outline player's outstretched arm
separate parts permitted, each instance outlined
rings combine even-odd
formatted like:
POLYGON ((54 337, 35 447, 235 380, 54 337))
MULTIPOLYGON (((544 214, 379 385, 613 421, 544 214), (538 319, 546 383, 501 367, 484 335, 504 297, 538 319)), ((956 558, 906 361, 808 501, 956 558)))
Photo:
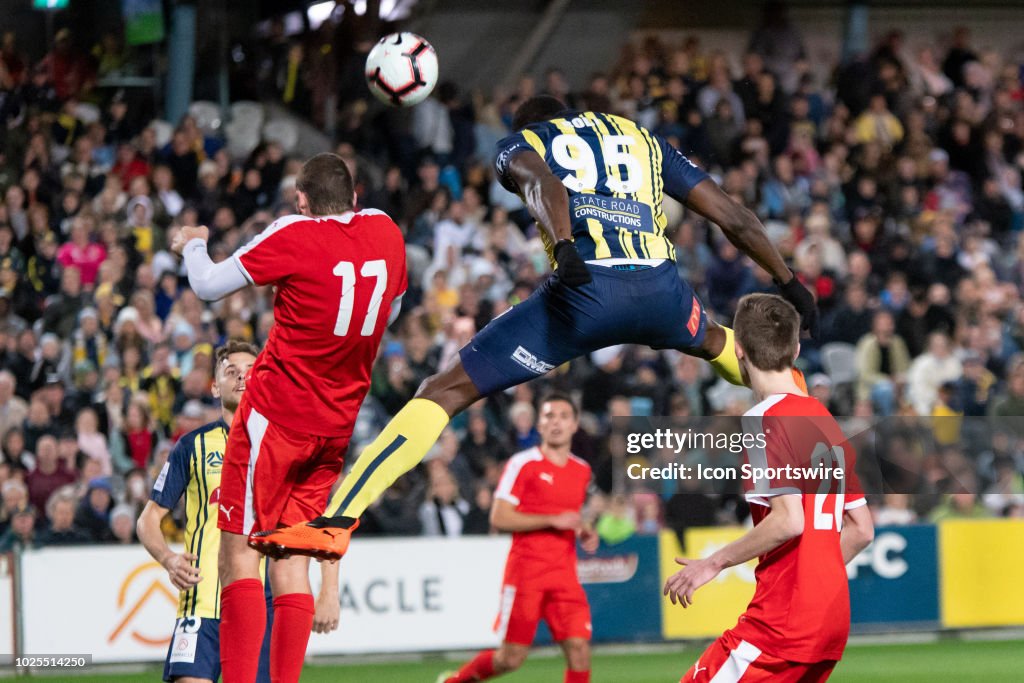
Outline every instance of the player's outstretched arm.
POLYGON ((866 504, 845 511, 843 519, 843 527, 841 532, 840 541, 844 564, 848 563, 852 560, 865 548, 871 543, 874 537, 874 528, 872 516, 866 504))
POLYGON ((175 553, 167 544, 160 527, 162 519, 170 511, 151 500, 147 502, 137 522, 136 529, 139 540, 154 559, 161 564, 168 573, 171 583, 180 590, 186 590, 197 584, 201 579, 198 567, 192 566, 197 557, 190 553, 175 553))
POLYGON ((765 554, 801 534, 804 528, 803 502, 800 493, 771 496, 771 512, 757 525, 743 536, 704 559, 677 558, 676 562, 685 567, 667 579, 662 594, 669 596, 673 604, 681 604, 684 608, 693 603, 693 595, 696 590, 713 579, 724 569, 738 565, 765 554))
POLYGON ((531 214, 542 230, 547 232, 558 267, 559 280, 568 286, 575 287, 591 282, 590 273, 573 244, 567 191, 565 187, 540 155, 532 151, 519 151, 509 162, 507 174, 518 187, 531 214))
POLYGON ((692 188, 685 199, 685 205, 720 226, 726 236, 738 249, 751 258, 771 275, 782 294, 797 310, 801 317, 802 328, 815 338, 818 333, 818 314, 816 304, 811 294, 799 281, 786 264, 782 256, 770 239, 763 225, 751 211, 727 195, 713 180, 706 179, 692 188))
POLYGON ((204 226, 187 226, 182 228, 174 240, 171 247, 172 251, 184 257, 190 286, 199 298, 208 301, 214 301, 247 287, 250 283, 235 259, 231 258, 216 264, 211 260, 207 252, 208 229, 204 226))
POLYGON ((492 525, 499 530, 505 532, 517 532, 532 531, 549 528, 578 530, 582 521, 578 512, 568 511, 555 515, 524 513, 518 511, 510 501, 499 498, 495 500, 490 517, 492 525))

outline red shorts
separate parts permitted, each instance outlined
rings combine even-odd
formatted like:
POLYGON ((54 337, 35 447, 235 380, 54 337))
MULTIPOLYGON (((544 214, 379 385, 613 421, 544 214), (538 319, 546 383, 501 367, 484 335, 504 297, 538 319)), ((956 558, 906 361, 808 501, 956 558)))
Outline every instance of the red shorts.
POLYGON ((575 575, 568 575, 560 582, 547 581, 542 585, 525 582, 518 584, 505 583, 502 592, 500 611, 495 624, 495 630, 504 642, 523 645, 532 644, 538 624, 542 618, 547 624, 556 643, 571 638, 590 640, 592 633, 589 605, 584 591, 575 575))
POLYGON ((324 512, 331 490, 341 471, 349 437, 326 437, 307 435, 274 424, 250 406, 244 394, 230 429, 222 471, 218 525, 221 530, 244 535, 258 531, 293 525, 315 518, 324 512))
POLYGON ((792 662, 762 652, 759 648, 727 632, 705 650, 691 669, 680 679, 680 683, 709 683, 713 678, 716 683, 755 683, 759 682, 786 683, 814 683, 827 681, 837 662, 832 659, 811 664, 792 662))

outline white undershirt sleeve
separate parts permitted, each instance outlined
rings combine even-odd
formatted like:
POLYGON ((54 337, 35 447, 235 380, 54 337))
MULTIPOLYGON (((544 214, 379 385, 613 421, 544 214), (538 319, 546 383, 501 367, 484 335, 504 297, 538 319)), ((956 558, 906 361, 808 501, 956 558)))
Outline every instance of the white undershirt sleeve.
POLYGON ((390 326, 398 317, 401 311, 402 300, 404 296, 404 293, 399 295, 393 300, 390 308, 390 312, 387 324, 390 326))
POLYGON ((187 243, 183 252, 189 283, 199 298, 205 301, 215 301, 242 289, 251 284, 237 260, 233 257, 215 265, 207 253, 207 242, 196 237, 187 243))

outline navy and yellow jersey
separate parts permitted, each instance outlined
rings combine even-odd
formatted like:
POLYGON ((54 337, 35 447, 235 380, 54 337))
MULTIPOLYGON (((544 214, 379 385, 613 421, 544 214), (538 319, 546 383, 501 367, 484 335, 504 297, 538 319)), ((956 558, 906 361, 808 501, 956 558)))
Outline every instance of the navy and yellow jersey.
POLYGON ((151 492, 151 498, 158 506, 174 510, 183 494, 185 498, 185 549, 197 557, 202 580, 195 586, 180 593, 177 617, 220 618, 220 585, 218 567, 220 532, 217 526, 222 465, 227 441, 228 425, 221 419, 183 435, 172 450, 151 492))
MULTIPOLYGON (((584 260, 617 259, 675 259, 674 247, 665 234, 667 222, 662 206, 665 193, 682 202, 694 187, 709 176, 663 139, 626 118, 594 112, 568 112, 564 117, 533 124, 499 142, 496 161, 497 174, 502 185, 511 191, 522 194, 508 172, 509 162, 517 152, 532 150, 539 154, 568 190, 570 215, 575 245, 584 260)), ((545 231, 541 231, 550 257, 552 246, 545 231)))

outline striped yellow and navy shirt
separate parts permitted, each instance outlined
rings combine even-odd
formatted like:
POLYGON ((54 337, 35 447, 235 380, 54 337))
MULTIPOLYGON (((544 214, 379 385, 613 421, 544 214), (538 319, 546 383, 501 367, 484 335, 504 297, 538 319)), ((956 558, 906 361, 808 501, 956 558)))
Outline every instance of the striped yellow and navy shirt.
MULTIPOLYGON (((552 120, 533 124, 499 142, 495 168, 502 185, 511 191, 522 194, 508 173, 509 163, 517 152, 533 150, 543 158, 568 191, 573 240, 583 260, 620 259, 675 259, 674 246, 665 234, 667 221, 662 204, 664 194, 683 202, 690 190, 709 176, 663 139, 627 119, 612 115, 586 111, 570 112, 552 120)), ((550 257, 552 246, 543 230, 542 235, 550 257)))
POLYGON ((158 506, 173 510, 183 494, 185 498, 185 549, 196 556, 202 579, 196 586, 180 593, 177 617, 197 616, 204 618, 220 618, 220 584, 218 572, 218 557, 220 541, 220 531, 217 526, 221 474, 227 439, 228 425, 221 419, 183 435, 171 452, 151 492, 151 498, 158 506))

